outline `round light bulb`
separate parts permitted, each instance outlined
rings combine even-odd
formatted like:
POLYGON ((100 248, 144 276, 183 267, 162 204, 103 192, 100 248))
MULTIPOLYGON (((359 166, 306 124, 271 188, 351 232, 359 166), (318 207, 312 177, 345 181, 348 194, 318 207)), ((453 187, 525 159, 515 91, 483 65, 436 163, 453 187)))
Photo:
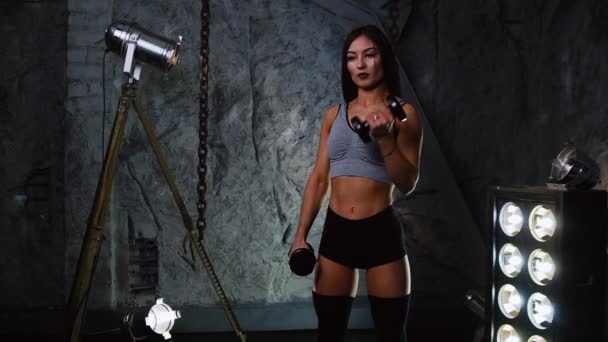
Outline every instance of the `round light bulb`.
POLYGON ((499 224, 502 230, 506 235, 511 236, 516 236, 521 230, 524 220, 522 212, 520 208, 514 202, 509 202, 504 204, 500 211, 499 216, 499 224))
POLYGON ((513 278, 517 276, 521 271, 523 262, 523 258, 518 248, 514 245, 510 243, 506 243, 500 250, 499 255, 499 265, 503 273, 508 277, 513 278))
POLYGON ((521 311, 522 305, 522 299, 519 293, 513 285, 507 284, 500 288, 498 295, 498 302, 500 311, 508 318, 516 318, 521 311))
POLYGON ((517 332, 514 327, 508 324, 503 324, 498 330, 496 336, 496 342, 520 342, 521 340, 517 332))
POLYGON ((527 309, 529 318, 533 325, 539 329, 546 329, 550 326, 553 321, 554 315, 554 310, 553 306, 548 298, 544 295, 540 293, 536 292, 530 296, 527 305, 527 309))
POLYGON ((548 284, 554 278, 556 269, 555 264, 551 255, 541 249, 535 249, 530 255, 528 262, 528 270, 533 281, 537 284, 543 286, 548 284))
POLYGON ((529 227, 532 234, 535 239, 541 242, 547 241, 551 237, 554 235, 556 228, 556 220, 554 215, 552 211, 541 205, 537 205, 531 212, 529 219, 529 227))

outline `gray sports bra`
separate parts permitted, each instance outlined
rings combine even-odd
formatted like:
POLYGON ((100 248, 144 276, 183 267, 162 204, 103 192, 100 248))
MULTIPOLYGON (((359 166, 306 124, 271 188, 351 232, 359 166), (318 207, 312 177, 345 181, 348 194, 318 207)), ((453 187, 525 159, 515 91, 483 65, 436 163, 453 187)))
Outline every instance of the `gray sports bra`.
POLYGON ((364 143, 348 122, 348 103, 341 104, 331 129, 328 141, 328 150, 330 165, 330 178, 338 176, 355 176, 367 178, 388 184, 392 184, 379 149, 376 142, 364 143))

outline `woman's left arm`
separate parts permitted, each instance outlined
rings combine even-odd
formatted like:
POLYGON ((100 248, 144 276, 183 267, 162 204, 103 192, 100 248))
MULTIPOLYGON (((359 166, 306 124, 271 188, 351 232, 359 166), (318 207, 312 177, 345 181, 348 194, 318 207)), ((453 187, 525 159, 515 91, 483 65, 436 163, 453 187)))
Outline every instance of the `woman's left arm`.
POLYGON ((377 138, 378 145, 383 156, 388 173, 391 179, 402 193, 408 193, 413 190, 417 182, 419 175, 419 162, 422 139, 422 129, 418 114, 413 106, 409 104, 404 104, 403 108, 408 119, 403 123, 398 120, 394 123, 396 131, 396 139, 394 134, 388 134, 377 138))

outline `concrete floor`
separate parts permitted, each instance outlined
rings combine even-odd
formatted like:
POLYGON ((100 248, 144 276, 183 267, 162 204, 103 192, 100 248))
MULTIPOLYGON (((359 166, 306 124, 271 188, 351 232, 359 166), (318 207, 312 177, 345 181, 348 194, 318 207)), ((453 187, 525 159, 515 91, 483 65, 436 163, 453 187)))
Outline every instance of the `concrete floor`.
MULTIPOLYGON (((412 331, 408 333, 408 342, 430 342, 439 341, 462 342, 472 342, 471 333, 466 331, 459 331, 447 330, 443 331, 439 330, 412 331)), ((299 331, 295 332, 279 332, 253 333, 247 334, 247 342, 316 342, 316 333, 313 331, 299 331)), ((210 335, 175 336, 174 342, 192 342, 196 341, 213 342, 240 342, 239 338, 232 334, 214 334, 210 335)), ((376 342, 374 332, 370 330, 360 330, 358 331, 349 331, 345 340, 348 342, 376 342)))
MULTIPOLYGON (((461 342, 477 342, 482 340, 475 338, 478 326, 481 322, 469 311, 463 308, 456 311, 438 308, 428 311, 420 310, 411 312, 407 327, 408 342, 433 342, 438 341, 461 342)), ((23 318, 17 322, 25 323, 14 327, 10 331, 8 326, 3 327, 5 334, 0 333, 0 341, 63 341, 63 337, 59 335, 63 326, 61 319, 62 315, 57 314, 58 319, 53 326, 44 325, 45 321, 28 319, 23 318), (54 331, 57 335, 42 335, 54 331)), ((295 331, 244 331, 247 335, 247 342, 316 342, 316 330, 297 330, 295 331)), ((132 342, 131 339, 122 335, 116 324, 108 324, 104 325, 112 330, 89 327, 82 331, 87 333, 82 336, 81 342, 132 342)), ((174 333, 173 342, 241 342, 234 332, 230 331, 218 333, 174 333)), ((352 329, 347 332, 346 342, 375 342, 374 331, 369 329, 358 330, 352 329)), ((148 342, 164 341, 159 335, 154 335, 144 340, 148 342)))
MULTIPOLYGON (((473 332, 468 330, 458 329, 440 329, 430 329, 412 330, 408 331, 408 342, 432 342, 439 341, 462 342, 473 342, 473 332)), ((247 342, 316 342, 316 335, 315 331, 282 331, 280 332, 257 332, 247 333, 247 342)), ((241 342, 239 338, 233 333, 212 333, 208 334, 178 334, 174 335, 172 341, 177 342, 241 342)), ((48 342, 59 341, 63 341, 62 336, 32 335, 0 335, 0 341, 43 341, 48 342)), ((130 339, 114 332, 106 334, 90 335, 83 336, 82 342, 132 342, 130 339)), ((346 342, 376 342, 373 330, 354 330, 347 333, 346 342)), ((148 342, 156 342, 165 341, 157 335, 144 340, 148 342)))

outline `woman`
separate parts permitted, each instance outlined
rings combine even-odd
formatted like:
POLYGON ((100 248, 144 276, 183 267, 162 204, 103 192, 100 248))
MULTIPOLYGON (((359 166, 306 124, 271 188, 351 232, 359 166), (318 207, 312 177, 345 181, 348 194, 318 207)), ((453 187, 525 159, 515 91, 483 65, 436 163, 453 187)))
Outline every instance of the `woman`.
POLYGON ((357 290, 359 269, 366 269, 366 282, 371 312, 379 341, 405 341, 404 328, 408 310, 410 287, 410 273, 402 227, 391 208, 391 191, 394 184, 403 194, 412 191, 418 179, 418 164, 422 135, 420 122, 414 107, 403 100, 400 104, 407 116, 405 123, 395 119, 387 106, 387 96, 399 94, 399 81, 395 58, 384 34, 376 26, 365 26, 353 30, 346 38, 342 54, 342 86, 345 103, 333 106, 325 113, 315 165, 306 186, 296 236, 289 252, 307 247, 306 238, 331 182, 331 195, 318 257, 313 292, 313 301, 319 324, 319 341, 343 342, 352 303, 357 290), (352 127, 351 120, 355 117, 369 124, 372 141, 366 144, 352 127))

